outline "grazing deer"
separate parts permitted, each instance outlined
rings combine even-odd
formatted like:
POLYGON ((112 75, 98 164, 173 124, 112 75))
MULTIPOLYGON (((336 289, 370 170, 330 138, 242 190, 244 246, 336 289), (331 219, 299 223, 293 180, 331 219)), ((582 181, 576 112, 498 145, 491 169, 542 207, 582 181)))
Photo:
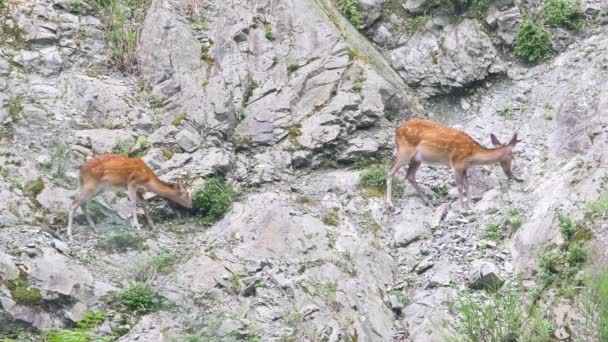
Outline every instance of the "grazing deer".
POLYGON ((474 140, 466 133, 429 120, 412 119, 397 128, 395 137, 396 149, 396 158, 388 172, 387 179, 386 202, 389 208, 394 208, 392 201, 392 179, 401 166, 409 159, 409 166, 406 177, 419 194, 426 205, 430 205, 429 199, 422 191, 415 179, 417 170, 422 163, 449 165, 453 170, 460 197, 461 203, 465 208, 471 202, 467 174, 467 169, 472 166, 499 163, 509 179, 513 179, 519 182, 524 181, 513 175, 511 168, 513 157, 513 150, 519 141, 515 133, 508 144, 503 144, 491 133, 491 141, 495 148, 489 149, 482 146, 474 140))
POLYGON ((153 223, 143 199, 142 192, 152 192, 171 200, 187 208, 192 208, 192 201, 189 192, 183 184, 173 184, 162 182, 140 158, 130 158, 126 156, 117 154, 106 154, 87 161, 82 166, 80 170, 80 193, 70 206, 67 232, 70 243, 72 239, 72 228, 74 212, 80 205, 90 226, 95 230, 95 224, 86 209, 86 202, 93 197, 107 189, 120 190, 127 190, 131 203, 132 208, 133 226, 138 229, 140 228, 137 218, 137 199, 141 201, 146 218, 152 227, 153 223))

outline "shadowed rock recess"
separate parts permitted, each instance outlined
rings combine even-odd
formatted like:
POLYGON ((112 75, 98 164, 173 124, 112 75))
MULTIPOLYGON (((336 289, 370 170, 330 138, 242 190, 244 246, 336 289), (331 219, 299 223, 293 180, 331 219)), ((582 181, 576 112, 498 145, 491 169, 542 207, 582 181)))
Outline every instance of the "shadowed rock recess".
POLYGON ((445 0, 280 0, 238 1, 215 0, 0 0, 0 341, 444 341, 450 339, 469 341, 600 341, 608 338, 608 302, 592 297, 608 285, 608 47, 608 4, 595 0, 445 0), (383 185, 394 148, 394 129, 412 117, 433 119, 466 132, 486 147, 493 132, 502 142, 519 133, 513 172, 525 182, 509 182, 498 164, 469 169, 473 205, 467 211, 460 206, 455 182, 449 167, 422 165, 417 180, 435 205, 427 208, 401 171, 396 175, 395 212, 384 208, 383 189, 370 186, 371 180, 383 185), (105 192, 87 204, 97 226, 94 231, 78 209, 72 245, 66 242, 67 211, 78 190, 79 166, 87 159, 108 152, 141 157, 163 181, 186 181, 195 193, 195 206, 231 202, 224 214, 182 209, 153 194, 146 195, 156 226, 131 229, 129 197, 119 192, 105 192), (550 38, 546 46, 521 32, 522 22, 533 21, 550 38), (540 60, 530 64, 521 52, 527 42, 544 54, 540 60), (200 195, 212 179, 233 189, 200 195), (495 312, 499 318, 471 318, 465 310, 495 312), (475 333, 462 328, 468 323, 480 328, 475 333), (503 327, 493 331, 484 319, 503 327))

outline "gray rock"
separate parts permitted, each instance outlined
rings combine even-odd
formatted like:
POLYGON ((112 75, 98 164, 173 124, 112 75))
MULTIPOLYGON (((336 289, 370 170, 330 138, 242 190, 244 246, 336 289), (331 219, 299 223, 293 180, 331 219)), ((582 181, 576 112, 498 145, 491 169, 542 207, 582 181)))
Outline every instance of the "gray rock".
POLYGON ((71 253, 71 249, 69 247, 65 242, 55 239, 52 242, 52 246, 57 250, 63 254, 65 255, 69 255, 71 253))
POLYGON ((412 14, 421 14, 425 12, 426 10, 430 9, 432 5, 432 1, 428 0, 407 0, 403 6, 404 9, 408 12, 412 14))
POLYGON ((394 229, 394 240, 397 246, 402 247, 406 247, 411 243, 421 238, 425 234, 430 233, 429 225, 432 213, 430 208, 421 204, 416 203, 413 207, 408 207, 407 210, 403 210, 395 221, 397 222, 393 229, 394 229))
POLYGON ((454 266, 449 264, 444 263, 440 263, 434 267, 435 272, 431 278, 427 286, 429 288, 440 287, 445 286, 449 286, 452 280, 452 270, 454 266))
POLYGON ((443 218, 446 214, 449 208, 449 204, 448 203, 444 203, 440 205, 435 209, 434 209, 431 220, 430 225, 431 228, 435 228, 439 226, 440 225, 443 218))
POLYGON ((503 281, 498 274, 498 270, 494 264, 488 262, 484 262, 480 260, 474 260, 471 266, 469 273, 469 286, 473 289, 497 289, 502 285, 503 281))
POLYGON ((431 268, 435 265, 434 261, 432 257, 427 257, 417 264, 414 269, 416 273, 421 274, 425 272, 431 268))
POLYGON ((388 299, 389 297, 389 302, 391 309, 399 312, 403 309, 404 305, 402 297, 395 294, 389 294, 388 299))
POLYGON ((358 8, 365 26, 368 27, 373 24, 382 16, 383 8, 387 0, 357 0, 358 4, 358 8))
POLYGON ((511 46, 514 44, 517 34, 522 18, 520 11, 516 6, 506 11, 499 12, 496 18, 497 28, 497 34, 503 41, 506 45, 511 46))
POLYGON ((199 146, 201 142, 201 137, 198 133, 187 130, 181 130, 175 137, 177 144, 187 152, 194 152, 199 146))
POLYGON ((43 190, 35 199, 45 208, 52 212, 57 213, 67 213, 73 200, 71 196, 75 195, 75 191, 59 187, 56 187, 49 183, 45 183, 45 186, 43 190))
POLYGON ((11 256, 1 251, 0 252, 0 275, 3 279, 8 280, 16 279, 19 275, 19 270, 15 264, 16 260, 11 256))
POLYGON ((446 93, 455 88, 461 88, 473 82, 481 80, 488 76, 488 68, 499 60, 490 39, 477 22, 466 18, 461 23, 449 25, 439 37, 430 32, 416 33, 401 46, 389 52, 392 64, 404 80, 417 88, 422 96, 432 96, 446 93))
POLYGON ((502 11, 503 11, 507 8, 514 6, 514 0, 497 0, 494 2, 496 7, 502 11))
POLYGON ((87 147, 91 147, 93 151, 98 154, 109 153, 117 144, 121 144, 123 146, 130 147, 135 144, 135 135, 132 131, 126 130, 119 130, 101 129, 80 130, 75 132, 77 144, 87 147))

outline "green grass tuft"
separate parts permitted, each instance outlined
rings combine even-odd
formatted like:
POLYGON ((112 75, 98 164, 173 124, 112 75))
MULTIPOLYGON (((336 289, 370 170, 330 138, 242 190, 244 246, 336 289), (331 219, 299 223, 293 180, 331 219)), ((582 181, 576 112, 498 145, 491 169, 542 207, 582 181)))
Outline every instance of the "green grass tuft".
POLYGON ((198 214, 198 221, 204 225, 209 225, 224 215, 229 209, 236 196, 231 186, 222 179, 218 177, 213 177, 208 179, 203 189, 196 191, 193 197, 193 205, 198 214))
POLYGON ((135 311, 136 314, 144 315, 152 312, 159 311, 162 307, 162 299, 152 288, 147 285, 139 283, 131 285, 127 288, 114 294, 114 299, 120 304, 131 310, 135 311))

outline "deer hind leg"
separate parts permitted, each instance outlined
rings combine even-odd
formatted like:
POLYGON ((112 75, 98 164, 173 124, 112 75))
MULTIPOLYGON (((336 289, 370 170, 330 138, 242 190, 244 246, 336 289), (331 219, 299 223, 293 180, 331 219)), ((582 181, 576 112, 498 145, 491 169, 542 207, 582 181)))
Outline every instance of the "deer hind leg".
POLYGON ((469 204, 471 204, 472 203, 470 195, 469 181, 468 178, 467 169, 464 169, 463 174, 464 190, 469 204))
POLYGON ((150 216, 148 208, 141 192, 139 192, 138 191, 137 196, 141 204, 144 211, 145 216, 148 222, 151 227, 154 227, 154 223, 150 216))
POLYGON ((411 148, 407 148, 402 151, 397 151, 396 158, 388 172, 386 182, 387 187, 386 190, 386 204, 390 209, 394 208, 392 200, 392 180, 397 172, 403 165, 406 161, 412 158, 415 153, 415 149, 411 148))
POLYGON ((138 191, 137 187, 133 185, 134 186, 128 186, 128 189, 127 189, 129 197, 131 202, 132 220, 132 224, 135 229, 140 230, 141 228, 138 221, 137 216, 137 207, 138 191))
POLYGON ((88 223, 93 230, 94 232, 96 229, 96 225, 93 220, 88 211, 86 206, 86 202, 83 202, 80 206, 85 216, 88 223))
POLYGON ((73 242, 72 234, 72 230, 74 214, 75 210, 79 207, 81 207, 87 218, 87 220, 92 227, 95 228, 94 222, 93 221, 88 214, 85 203, 90 199, 99 193, 99 191, 96 187, 92 187, 86 188, 81 187, 80 193, 76 199, 75 199, 70 207, 68 221, 67 233, 69 242, 73 242))
POLYGON ((416 173, 421 164, 421 161, 417 160, 414 156, 410 161, 409 167, 406 174, 406 177, 419 194, 425 205, 429 206, 431 205, 430 201, 426 195, 424 193, 418 184, 416 180, 416 173))

